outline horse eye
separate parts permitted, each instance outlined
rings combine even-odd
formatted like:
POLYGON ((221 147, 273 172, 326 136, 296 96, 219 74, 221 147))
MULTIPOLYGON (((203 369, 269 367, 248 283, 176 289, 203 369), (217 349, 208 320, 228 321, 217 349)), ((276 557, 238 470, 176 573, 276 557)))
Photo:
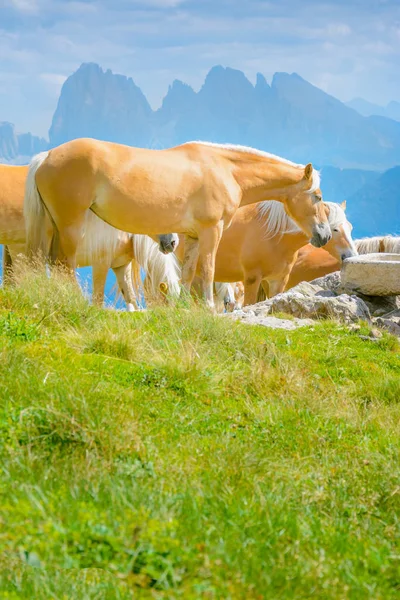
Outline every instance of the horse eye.
POLYGON ((335 232, 339 232, 339 229, 335 228, 331 231, 335 232))
POLYGON ((315 195, 314 198, 315 198, 315 202, 317 203, 322 201, 322 196, 318 195, 315 195))

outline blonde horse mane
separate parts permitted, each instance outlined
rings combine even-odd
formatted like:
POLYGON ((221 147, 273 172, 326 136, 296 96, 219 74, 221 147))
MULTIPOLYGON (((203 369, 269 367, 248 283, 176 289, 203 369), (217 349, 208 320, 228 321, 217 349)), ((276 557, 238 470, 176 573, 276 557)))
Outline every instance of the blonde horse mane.
MULTIPOLYGON (((291 217, 287 214, 282 203, 274 200, 264 201, 259 203, 257 209, 258 209, 257 216, 261 221, 264 221, 266 233, 264 238, 271 238, 277 236, 282 236, 283 234, 298 233, 302 231, 291 217)), ((342 207, 338 204, 330 202, 325 202, 329 209, 328 221, 331 227, 339 226, 347 221, 345 213, 342 207)))
POLYGON ((160 252, 158 244, 146 235, 133 234, 132 238, 133 248, 133 252, 136 262, 142 267, 146 274, 143 284, 140 275, 140 269, 132 268, 133 282, 136 294, 139 294, 141 289, 144 288, 145 297, 156 299, 160 297, 160 284, 166 284, 168 296, 177 297, 180 293, 180 284, 181 270, 175 255, 172 253, 165 255, 160 252))
POLYGON ((400 236, 386 235, 388 236, 378 236, 361 238, 357 240, 354 240, 355 245, 359 254, 377 253, 382 252, 396 253, 396 254, 400 253, 400 236))
MULTIPOLYGON (((269 159, 276 160, 284 164, 301 169, 305 169, 305 165, 296 163, 274 154, 251 147, 241 145, 217 143, 198 140, 187 142, 183 145, 194 143, 217 148, 252 154, 269 159)), ((313 167, 313 174, 312 185, 309 191, 312 193, 320 187, 320 172, 313 167)))
POLYGON ((89 210, 86 214, 83 230, 83 236, 78 248, 78 253, 85 255, 90 263, 105 261, 111 265, 117 251, 118 245, 123 242, 125 235, 131 241, 134 258, 131 263, 131 277, 136 296, 139 297, 144 290, 145 299, 160 298, 161 284, 166 284, 168 296, 178 296, 180 292, 180 287, 179 283, 181 274, 179 265, 176 258, 173 254, 164 255, 159 250, 159 245, 146 235, 130 234, 117 229, 102 220, 89 210), (146 272, 145 284, 142 283, 140 267, 146 272))

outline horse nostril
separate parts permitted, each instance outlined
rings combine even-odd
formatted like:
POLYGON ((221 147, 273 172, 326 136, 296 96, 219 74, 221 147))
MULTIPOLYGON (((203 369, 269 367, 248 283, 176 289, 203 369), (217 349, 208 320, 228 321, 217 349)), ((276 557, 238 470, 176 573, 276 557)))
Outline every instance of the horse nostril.
POLYGON ((173 241, 172 239, 171 244, 172 249, 174 249, 176 245, 176 241, 174 239, 173 241))

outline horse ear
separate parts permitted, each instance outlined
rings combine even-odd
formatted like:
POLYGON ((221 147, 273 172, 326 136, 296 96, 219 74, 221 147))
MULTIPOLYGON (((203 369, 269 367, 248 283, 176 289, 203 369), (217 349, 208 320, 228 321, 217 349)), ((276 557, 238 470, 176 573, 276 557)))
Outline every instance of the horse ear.
POLYGON ((310 180, 312 179, 313 173, 313 167, 311 163, 309 163, 305 166, 304 175, 305 179, 310 180))
POLYGON ((345 199, 340 205, 340 206, 343 210, 344 212, 346 209, 346 207, 347 203, 345 199))
POLYGON ((164 282, 161 282, 159 285, 160 292, 165 295, 168 293, 168 284, 164 282))

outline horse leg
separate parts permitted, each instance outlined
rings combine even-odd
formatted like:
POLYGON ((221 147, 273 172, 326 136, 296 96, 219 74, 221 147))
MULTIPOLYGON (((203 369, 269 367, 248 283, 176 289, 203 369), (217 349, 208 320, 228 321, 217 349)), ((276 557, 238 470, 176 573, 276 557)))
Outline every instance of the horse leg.
POLYGON ((184 250, 184 257, 182 267, 182 275, 181 280, 183 288, 189 293, 195 275, 199 253, 199 240, 185 235, 184 250))
POLYGON ((254 304, 257 302, 257 296, 261 281, 261 274, 246 274, 244 282, 244 299, 243 306, 254 304))
POLYGON ((127 305, 128 312, 133 312, 139 309, 137 301, 132 283, 132 264, 133 263, 129 262, 119 267, 113 267, 113 270, 116 276, 118 284, 124 299, 127 305))
POLYGON ((270 281, 269 284, 269 296, 270 298, 278 294, 283 292, 285 289, 289 278, 289 274, 283 278, 279 280, 270 281))
POLYGON ((59 237, 59 243, 61 251, 59 255, 60 257, 60 262, 65 264, 72 277, 77 281, 75 272, 77 265, 77 248, 82 239, 83 227, 84 225, 85 213, 83 213, 78 220, 72 225, 65 227, 61 227, 56 224, 57 228, 54 235, 59 237))
POLYGON ((223 223, 219 222, 216 226, 202 230, 199 235, 199 255, 203 292, 203 296, 208 307, 214 310, 214 301, 213 288, 215 268, 215 260, 218 247, 223 231, 223 223))
POLYGON ((92 275, 93 283, 92 300, 93 304, 97 306, 102 306, 104 301, 104 293, 105 285, 109 267, 102 264, 94 264, 92 267, 92 275))
POLYGON ((9 249, 7 245, 3 245, 3 285, 9 285, 12 281, 12 258, 9 249))

